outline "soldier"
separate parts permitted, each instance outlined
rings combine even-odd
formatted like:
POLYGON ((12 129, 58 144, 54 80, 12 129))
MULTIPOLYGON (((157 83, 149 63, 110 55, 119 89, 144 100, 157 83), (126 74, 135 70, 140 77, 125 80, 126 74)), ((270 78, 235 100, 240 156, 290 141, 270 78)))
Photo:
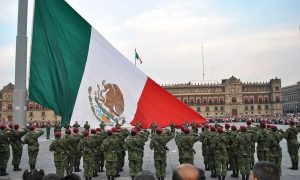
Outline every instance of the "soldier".
POLYGON ((202 153, 204 160, 205 170, 209 170, 209 165, 208 167, 209 161, 209 151, 208 140, 207 142, 209 135, 210 137, 209 133, 210 135, 209 127, 206 123, 202 128, 202 133, 200 133, 199 141, 202 142, 202 153))
POLYGON ((118 154, 117 150, 119 147, 118 140, 116 136, 113 136, 113 131, 109 130, 107 130, 107 134, 108 136, 102 143, 100 148, 104 153, 104 155, 106 163, 105 165, 106 169, 106 175, 108 179, 109 180, 114 180, 114 177, 117 175, 118 171, 118 163, 117 165, 118 158, 118 154))
POLYGON ((9 174, 6 172, 7 166, 8 161, 10 156, 9 139, 10 135, 11 137, 11 132, 8 131, 6 125, 3 125, 3 123, 0 127, 0 176, 5 176, 9 174))
POLYGON ((180 153, 179 154, 179 159, 181 160, 180 164, 185 163, 194 164, 194 154, 196 153, 194 149, 193 148, 194 143, 195 143, 200 140, 198 135, 194 133, 190 133, 190 129, 189 128, 185 128, 184 131, 184 133, 180 138, 177 145, 180 153))
POLYGON ((285 136, 284 131, 282 130, 277 130, 277 127, 273 125, 271 128, 272 131, 270 133, 270 153, 271 151, 269 161, 272 162, 278 166, 279 172, 281 172, 281 168, 282 152, 282 148, 280 146, 280 142, 285 136))
POLYGON ((98 128, 96 129, 97 133, 95 137, 97 137, 96 142, 97 150, 98 152, 96 154, 96 171, 99 172, 104 172, 103 168, 105 163, 104 158, 104 154, 101 150, 101 145, 105 138, 106 140, 107 136, 106 132, 101 130, 101 128, 98 128))
POLYGON ((266 125, 264 122, 261 122, 260 124, 260 128, 257 133, 257 157, 259 161, 268 161, 269 159, 270 150, 269 149, 270 145, 269 134, 267 129, 265 129, 266 125))
POLYGON ((46 131, 47 139, 51 138, 50 137, 51 125, 49 121, 47 124, 46 122, 46 131))
POLYGON ((228 161, 228 157, 226 149, 227 140, 224 134, 223 133, 223 129, 222 127, 218 127, 217 130, 218 134, 216 134, 215 138, 212 139, 211 147, 215 150, 215 155, 216 173, 217 177, 218 175, 218 180, 225 180, 225 177, 227 173, 228 161))
POLYGON ((124 147, 125 147, 125 139, 129 136, 130 132, 125 128, 121 128, 121 125, 116 125, 117 131, 119 132, 120 136, 120 143, 122 144, 119 146, 124 148, 120 148, 120 152, 119 157, 120 155, 119 160, 120 158, 119 165, 119 171, 123 171, 124 163, 125 161, 126 151, 124 147))
POLYGON ((142 128, 142 125, 140 121, 139 120, 136 124, 136 126, 139 126, 137 127, 142 128))
POLYGON ((232 170, 232 157, 231 153, 235 150, 232 149, 232 133, 230 129, 231 126, 229 124, 225 124, 225 130, 223 134, 225 137, 227 141, 226 148, 227 153, 228 157, 228 162, 229 168, 228 166, 227 170, 232 170))
POLYGON ((65 167, 67 174, 71 174, 73 172, 73 168, 74 166, 77 149, 76 142, 76 138, 74 138, 70 129, 65 129, 65 133, 66 133, 64 140, 66 145, 68 148, 68 154, 66 154, 65 167))
POLYGON ((67 149, 68 145, 65 143, 67 142, 62 139, 61 138, 61 132, 56 132, 55 135, 55 140, 50 144, 49 149, 50 152, 54 152, 54 161, 56 169, 56 175, 57 173, 60 177, 64 177, 64 172, 66 165, 66 159, 68 155, 68 153, 67 149))
POLYGON ((183 152, 181 151, 184 150, 180 147, 182 147, 182 143, 186 143, 184 142, 183 142, 182 138, 184 135, 184 131, 186 127, 184 126, 181 127, 181 131, 180 133, 176 132, 175 141, 176 144, 178 148, 179 158, 179 163, 182 164, 183 162, 182 156, 183 152))
POLYGON ((80 142, 83 138, 83 136, 82 135, 77 132, 79 132, 78 128, 73 128, 74 135, 73 136, 75 140, 73 145, 76 150, 75 157, 74 166, 74 170, 75 172, 79 172, 82 170, 78 167, 80 167, 80 161, 82 154, 82 153, 79 147, 80 142))
POLYGON ((198 133, 198 128, 196 123, 195 122, 194 120, 191 125, 192 131, 196 133, 198 133))
POLYGON ((141 157, 140 167, 140 171, 142 171, 143 160, 144 154, 144 146, 146 142, 148 139, 150 133, 149 131, 144 129, 145 130, 136 129, 138 133, 136 134, 141 137, 142 141, 141 143, 142 143, 140 147, 140 151, 142 158, 141 157))
POLYGON ((156 171, 156 175, 158 179, 159 180, 164 180, 166 167, 166 155, 168 150, 169 150, 167 146, 166 148, 166 144, 175 136, 173 134, 169 133, 162 133, 163 130, 159 127, 156 130, 156 134, 158 135, 153 136, 150 143, 150 149, 153 150, 154 148, 154 163, 156 171))
POLYGON ((255 144, 257 140, 257 132, 258 128, 256 127, 251 126, 252 122, 251 120, 247 120, 246 122, 247 126, 248 133, 249 131, 252 135, 251 148, 251 155, 250 153, 251 157, 250 155, 251 161, 251 166, 250 168, 252 169, 254 165, 255 161, 255 156, 254 158, 255 150, 255 144))
POLYGON ((82 153, 83 158, 84 176, 86 180, 91 180, 93 175, 94 169, 95 169, 94 166, 95 155, 94 151, 95 145, 94 139, 90 138, 89 136, 89 132, 87 131, 86 130, 83 134, 84 138, 80 141, 80 145, 79 146, 80 150, 82 153))
POLYGON ((64 127, 66 129, 68 129, 72 126, 70 124, 66 124, 64 127))
POLYGON ((300 131, 299 128, 295 127, 295 122, 291 120, 289 123, 290 127, 286 130, 286 136, 288 152, 290 156, 292 164, 292 167, 288 169, 297 170, 298 170, 298 166, 299 158, 298 154, 299 148, 299 144, 297 140, 297 135, 300 131))
POLYGON ((94 147, 93 152, 91 153, 93 153, 92 157, 94 157, 93 160, 93 164, 91 165, 93 168, 93 175, 91 176, 96 177, 99 175, 97 173, 98 171, 97 167, 98 169, 97 163, 98 165, 99 161, 98 162, 96 161, 97 157, 97 156, 99 153, 101 144, 99 144, 98 139, 98 137, 96 135, 97 131, 95 129, 91 129, 91 136, 89 137, 94 144, 93 143, 94 147))
POLYGON ((13 171, 18 171, 23 170, 19 168, 20 162, 22 156, 23 148, 23 143, 21 139, 28 131, 26 128, 24 131, 19 131, 19 125, 17 124, 13 125, 14 129, 11 134, 10 141, 12 149, 13 154, 13 158, 12 163, 14 167, 13 171))
POLYGON ((75 124, 73 124, 73 128, 79 128, 80 126, 78 123, 78 121, 75 121, 75 124))
POLYGON ((209 169, 211 170, 211 174, 210 177, 217 177, 216 172, 215 155, 215 150, 213 145, 212 147, 212 142, 213 142, 216 135, 216 128, 213 126, 211 126, 210 129, 211 133, 208 135, 210 135, 207 140, 208 141, 209 151, 209 169))
POLYGON ((240 126, 240 130, 241 132, 233 143, 234 143, 233 145, 236 150, 238 154, 239 164, 240 168, 240 172, 242 176, 242 180, 249 180, 250 170, 250 159, 251 145, 250 147, 251 139, 251 134, 247 133, 247 128, 244 126, 240 126))
POLYGON ((59 132, 61 132, 61 128, 62 128, 60 124, 60 122, 56 122, 54 126, 54 133, 59 132))
POLYGON ((28 145, 28 149, 29 163, 31 169, 35 169, 36 161, 39 150, 39 147, 38 138, 44 134, 44 131, 41 130, 35 131, 35 127, 33 126, 31 126, 30 129, 30 131, 26 134, 24 139, 24 143, 28 145))
POLYGON ((125 144, 125 149, 128 150, 128 157, 130 172, 131 179, 134 180, 136 175, 140 172, 141 166, 140 161, 141 163, 142 157, 141 150, 141 146, 143 146, 143 141, 141 137, 142 136, 137 136, 137 132, 136 129, 132 129, 131 131, 131 135, 125 144))
POLYGON ((85 131, 89 131, 90 127, 90 124, 89 126, 88 121, 86 121, 84 127, 85 131))
POLYGON ((152 122, 150 127, 151 129, 151 136, 153 136, 155 132, 156 128, 156 126, 154 122, 152 122))
POLYGON ((173 134, 175 131, 175 123, 173 121, 170 125, 171 131, 173 134))
POLYGON ((230 153, 231 157, 230 156, 231 162, 231 166, 233 171, 233 175, 232 173, 231 177, 238 177, 239 175, 238 158, 238 153, 236 148, 235 150, 234 143, 236 140, 237 142, 237 138, 238 134, 236 126, 232 125, 231 128, 231 137, 232 143, 230 148, 229 148, 232 152, 230 153))

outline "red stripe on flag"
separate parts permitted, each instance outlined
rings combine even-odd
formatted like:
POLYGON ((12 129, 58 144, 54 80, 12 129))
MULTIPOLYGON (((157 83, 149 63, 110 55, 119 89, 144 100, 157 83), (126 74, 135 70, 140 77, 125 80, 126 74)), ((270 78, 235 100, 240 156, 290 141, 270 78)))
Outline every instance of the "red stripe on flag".
POLYGON ((139 120, 144 128, 149 128, 152 122, 153 121, 157 126, 162 127, 166 127, 170 125, 172 121, 178 126, 182 125, 186 122, 192 123, 194 120, 198 124, 202 124, 207 120, 200 115, 192 109, 180 101, 178 99, 156 83, 150 78, 148 78, 138 103, 137 110, 133 120, 132 119, 131 125, 135 125, 139 120))

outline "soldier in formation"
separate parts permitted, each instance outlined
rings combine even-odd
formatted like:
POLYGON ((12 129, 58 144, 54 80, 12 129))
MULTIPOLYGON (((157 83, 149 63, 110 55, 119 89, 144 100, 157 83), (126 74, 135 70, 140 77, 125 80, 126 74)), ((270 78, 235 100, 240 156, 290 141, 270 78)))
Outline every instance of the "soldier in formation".
POLYGON ((11 137, 11 132, 8 130, 6 125, 1 125, 0 128, 0 176, 5 176, 9 174, 6 172, 7 166, 8 161, 10 156, 9 139, 10 135, 11 137))
POLYGON ((46 135, 47 139, 50 139, 50 137, 51 125, 49 121, 48 124, 47 122, 45 126, 46 128, 46 135))
POLYGON ((294 121, 290 121, 289 123, 290 127, 287 129, 285 133, 286 133, 285 137, 287 141, 287 146, 289 155, 290 155, 292 166, 290 169, 294 170, 298 170, 299 155, 298 154, 299 150, 299 146, 300 146, 297 140, 297 136, 300 131, 299 125, 298 127, 295 127, 295 123, 294 121))

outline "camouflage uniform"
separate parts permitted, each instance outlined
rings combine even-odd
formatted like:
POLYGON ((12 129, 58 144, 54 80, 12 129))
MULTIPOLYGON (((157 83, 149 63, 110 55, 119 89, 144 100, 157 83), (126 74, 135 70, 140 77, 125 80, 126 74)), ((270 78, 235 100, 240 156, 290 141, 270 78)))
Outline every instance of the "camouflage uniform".
POLYGON ((61 128, 62 128, 60 124, 61 123, 56 123, 54 126, 54 134, 57 132, 61 132, 61 128))
POLYGON ((89 131, 90 127, 90 126, 86 120, 86 122, 84 126, 85 131, 89 131))
POLYGON ((112 132, 110 131, 107 132, 111 132, 107 138, 103 141, 100 148, 103 153, 104 151, 104 156, 106 163, 105 165, 106 169, 106 174, 109 180, 110 179, 114 179, 118 172, 118 163, 117 165, 118 158, 118 154, 117 150, 119 147, 118 137, 115 136, 117 135, 112 135, 112 132))
POLYGON ((212 142, 210 147, 214 149, 215 151, 215 158, 216 170, 216 174, 220 180, 222 176, 223 180, 227 174, 228 157, 227 153, 226 148, 227 141, 225 136, 221 131, 220 132, 218 127, 218 130, 220 134, 216 134, 215 136, 216 137, 212 139, 212 142))
POLYGON ((4 176, 9 174, 7 173, 6 172, 7 164, 10 156, 9 139, 9 138, 11 135, 12 134, 8 131, 4 129, 6 128, 1 128, 0 133, 0 176, 4 176))
POLYGON ((79 146, 80 142, 83 138, 83 135, 76 133, 74 134, 73 135, 75 140, 73 145, 74 147, 74 149, 76 149, 75 155, 74 168, 75 170, 73 171, 78 172, 82 170, 79 168, 80 166, 80 162, 82 154, 82 153, 79 146))
POLYGON ((148 137, 150 133, 148 130, 143 130, 138 132, 138 136, 140 136, 142 140, 142 143, 140 147, 141 149, 141 156, 142 156, 140 164, 140 171, 142 171, 143 162, 144 152, 144 146, 146 142, 148 139, 148 137))
POLYGON ((54 152, 54 161, 56 169, 56 175, 57 173, 60 177, 64 177, 64 171, 66 166, 66 162, 68 154, 68 149, 67 149, 69 146, 67 142, 59 137, 56 137, 55 140, 53 140, 49 147, 49 151, 52 152, 54 152))
POLYGON ((268 161, 269 159, 270 152, 269 148, 270 146, 269 133, 267 129, 263 128, 262 128, 258 130, 256 136, 257 134, 257 157, 259 161, 268 161))
POLYGON ((208 126, 206 126, 202 128, 202 133, 200 133, 200 142, 202 142, 202 153, 204 160, 205 170, 209 170, 209 165, 208 167, 209 161, 209 151, 210 151, 208 143, 208 139, 210 135, 211 132, 208 130, 208 126))
POLYGON ((269 161, 272 162, 277 165, 277 166, 281 173, 281 169, 282 153, 282 148, 280 146, 280 142, 284 137, 285 135, 283 131, 281 130, 277 131, 277 129, 276 127, 272 127, 272 130, 269 135, 270 139, 270 153, 271 151, 269 161))
POLYGON ((65 167, 67 174, 68 174, 72 173, 74 169, 73 169, 75 165, 75 160, 77 149, 76 143, 76 139, 73 135, 67 134, 66 133, 64 140, 67 147, 68 145, 68 154, 66 154, 67 157, 65 161, 65 167))
POLYGON ((28 148, 29 164, 31 169, 34 169, 35 167, 36 162, 38 153, 39 151, 39 147, 38 138, 44 134, 44 131, 35 131, 31 130, 30 132, 25 135, 24 142, 26 144, 28 144, 28 148))
POLYGON ((79 128, 80 126, 76 120, 75 124, 73 124, 73 128, 79 128))
POLYGON ((249 131, 252 135, 251 148, 251 154, 250 158, 251 162, 251 167, 252 169, 255 162, 255 156, 254 158, 255 152, 255 144, 257 141, 257 134, 258 128, 256 127, 254 127, 250 125, 247 126, 248 133, 249 131))
POLYGON ((208 154, 209 160, 209 168, 211 171, 211 176, 209 177, 216 177, 216 170, 215 155, 215 151, 214 146, 211 146, 213 141, 214 141, 214 139, 216 135, 215 129, 213 129, 215 128, 211 129, 211 133, 209 135, 211 136, 208 136, 207 140, 207 144, 209 148, 208 154))
POLYGON ((12 149, 13 154, 13 158, 12 162, 15 171, 22 170, 19 167, 22 155, 23 149, 23 143, 21 139, 28 131, 28 130, 21 131, 15 130, 13 130, 11 134, 10 141, 12 149))
POLYGON ((167 166, 166 161, 167 156, 166 155, 168 150, 169 150, 166 146, 166 145, 174 136, 173 134, 169 133, 165 133, 161 134, 156 130, 157 135, 153 136, 150 143, 150 149, 153 150, 154 148, 154 163, 156 171, 156 175, 159 180, 163 180, 165 176, 166 166, 167 166))
POLYGON ((81 153, 82 151, 83 163, 84 173, 84 177, 86 177, 86 179, 91 179, 91 178, 93 175, 95 167, 95 146, 96 146, 93 136, 85 136, 80 142, 79 146, 81 153))
POLYGON ((151 135, 152 137, 155 133, 156 127, 155 123, 152 122, 150 127, 151 129, 151 135))
POLYGON ((175 131, 175 123, 173 121, 170 125, 171 131, 173 134, 175 131))
POLYGON ((50 123, 46 123, 46 132, 47 136, 46 136, 48 140, 50 138, 51 124, 50 123))
POLYGON ((178 148, 179 158, 179 163, 182 164, 183 162, 182 157, 183 157, 182 153, 183 155, 182 148, 181 149, 183 141, 182 139, 184 138, 181 138, 185 135, 183 131, 179 133, 177 132, 176 131, 175 142, 178 148))
POLYGON ((233 171, 233 175, 232 173, 231 177, 238 177, 239 173, 239 167, 238 152, 234 144, 235 141, 237 141, 237 136, 239 135, 237 131, 236 132, 236 128, 233 128, 231 132, 231 136, 230 138, 232 142, 231 147, 230 145, 229 151, 231 151, 230 156, 232 157, 228 157, 231 159, 231 167, 233 171))
POLYGON ((189 129, 185 129, 185 134, 182 134, 177 140, 177 145, 179 150, 179 154, 180 164, 185 163, 194 164, 194 154, 196 153, 194 149, 193 148, 194 143, 195 143, 200 140, 198 135, 194 133, 190 133, 190 131, 189 129))
POLYGON ((96 168, 95 166, 96 171, 101 172, 103 172, 103 168, 105 163, 104 157, 104 153, 102 152, 100 147, 101 147, 102 142, 107 138, 107 136, 106 132, 99 132, 99 133, 95 135, 96 139, 97 148, 96 159, 96 168))
POLYGON ((124 147, 125 145, 125 140, 129 135, 130 134, 128 130, 126 128, 122 128, 121 130, 120 128, 120 134, 119 132, 120 136, 120 147, 122 147, 124 148, 120 148, 119 155, 119 160, 121 161, 118 161, 118 163, 119 171, 123 171, 123 169, 125 161, 126 151, 124 147))
POLYGON ((297 170, 298 168, 299 157, 298 153, 299 149, 299 144, 297 140, 297 135, 300 131, 299 127, 294 127, 294 125, 291 125, 286 131, 286 136, 288 152, 290 156, 292 164, 292 168, 289 169, 297 170))

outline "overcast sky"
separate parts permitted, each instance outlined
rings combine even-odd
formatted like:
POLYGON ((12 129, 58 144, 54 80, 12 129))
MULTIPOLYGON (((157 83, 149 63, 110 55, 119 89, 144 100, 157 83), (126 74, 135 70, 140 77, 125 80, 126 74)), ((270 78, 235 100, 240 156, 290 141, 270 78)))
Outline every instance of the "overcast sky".
MULTIPOLYGON (((203 82, 219 82, 223 79, 233 76, 240 78, 242 82, 253 81, 268 81, 272 78, 278 77, 282 79, 282 86, 294 84, 300 80, 300 0, 182 0, 101 0, 66 0, 70 5, 78 12, 125 56, 134 64, 134 49, 136 48, 144 64, 136 64, 139 68, 158 83, 186 83, 190 81, 194 83, 203 82), (204 64, 205 78, 202 77, 202 41, 204 45, 204 64)), ((14 81, 15 47, 17 24, 17 16, 18 0, 0 0, 0 87, 14 81)), ((30 52, 33 0, 29 0, 28 31, 28 52, 30 52)))

